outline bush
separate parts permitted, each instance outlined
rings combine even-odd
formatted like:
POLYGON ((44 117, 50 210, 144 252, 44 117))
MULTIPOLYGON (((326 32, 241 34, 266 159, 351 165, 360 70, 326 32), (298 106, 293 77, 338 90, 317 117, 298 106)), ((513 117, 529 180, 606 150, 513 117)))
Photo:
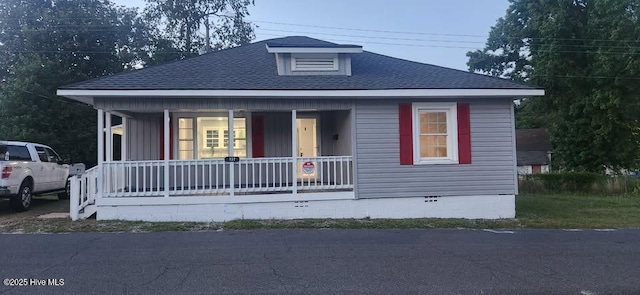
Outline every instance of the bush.
POLYGON ((564 172, 560 173, 540 174, 534 176, 540 179, 545 189, 551 191, 580 192, 588 192, 593 190, 595 186, 606 182, 606 176, 594 173, 582 172, 564 172))
POLYGON ((519 181, 519 188, 521 192, 528 193, 553 192, 586 193, 632 194, 640 194, 640 179, 626 176, 622 176, 612 177, 595 173, 583 172, 561 172, 557 173, 528 175, 519 181))

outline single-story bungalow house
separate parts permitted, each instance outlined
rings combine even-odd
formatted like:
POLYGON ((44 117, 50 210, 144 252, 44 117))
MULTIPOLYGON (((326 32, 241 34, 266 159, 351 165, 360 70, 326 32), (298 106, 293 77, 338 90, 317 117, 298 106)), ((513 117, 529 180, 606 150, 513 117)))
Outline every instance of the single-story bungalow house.
POLYGON ((516 143, 517 159, 518 175, 521 176, 533 174, 547 173, 551 172, 551 161, 553 149, 547 130, 543 128, 533 128, 531 129, 516 129, 516 143))
POLYGON ((75 220, 96 213, 98 219, 166 221, 224 221, 237 219, 358 218, 505 218, 514 217, 517 183, 513 99, 544 95, 543 89, 498 78, 390 57, 363 50, 362 46, 337 44, 307 37, 294 36, 267 40, 186 59, 60 87, 58 95, 89 104, 98 109, 98 165, 72 180, 71 214, 75 220), (121 117, 121 160, 113 159, 113 116, 121 117))

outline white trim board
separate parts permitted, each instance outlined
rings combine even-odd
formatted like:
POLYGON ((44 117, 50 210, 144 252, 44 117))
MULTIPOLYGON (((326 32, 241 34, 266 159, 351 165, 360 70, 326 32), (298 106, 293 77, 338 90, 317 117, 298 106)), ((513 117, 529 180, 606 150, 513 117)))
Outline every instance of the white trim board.
POLYGON ((362 53, 363 51, 362 47, 270 47, 266 44, 267 51, 270 53, 362 53))
POLYGON ((446 103, 424 102, 412 103, 412 125, 413 155, 414 153, 413 165, 449 164, 459 164, 458 153, 458 136, 459 132, 457 122, 457 103, 455 102, 446 103), (447 136, 447 157, 436 158, 422 158, 420 155, 420 111, 434 112, 441 111, 446 112, 447 136))
POLYGON ((290 202, 311 201, 346 200, 355 199, 353 190, 345 192, 302 193, 296 195, 290 194, 266 194, 256 195, 216 196, 181 196, 161 197, 160 195, 155 197, 112 197, 98 198, 96 202, 97 206, 136 206, 159 205, 187 205, 210 204, 231 204, 254 203, 290 202))
POLYGON ((58 89, 57 95, 75 99, 79 99, 85 97, 128 97, 132 96, 139 97, 218 97, 291 98, 352 97, 366 99, 372 98, 407 97, 516 97, 543 96, 546 92, 542 89, 397 89, 375 90, 94 90, 58 89))

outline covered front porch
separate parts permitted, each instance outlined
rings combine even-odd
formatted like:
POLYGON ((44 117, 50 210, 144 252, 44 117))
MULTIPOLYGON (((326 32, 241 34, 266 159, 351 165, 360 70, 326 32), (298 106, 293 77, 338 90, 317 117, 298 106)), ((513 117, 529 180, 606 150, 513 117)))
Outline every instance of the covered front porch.
POLYGON ((208 160, 132 161, 104 162, 101 169, 104 186, 100 196, 108 197, 219 196, 288 193, 344 191, 353 189, 352 168, 352 156, 320 156, 319 157, 259 158, 239 158, 237 162, 228 161, 224 159, 208 160))
POLYGON ((206 204, 247 202, 263 203, 268 202, 355 199, 354 184, 353 144, 354 124, 351 109, 327 110, 271 110, 267 111, 247 110, 165 110, 161 113, 120 111, 98 109, 98 165, 72 180, 72 217, 83 218, 92 213, 93 206, 206 204))

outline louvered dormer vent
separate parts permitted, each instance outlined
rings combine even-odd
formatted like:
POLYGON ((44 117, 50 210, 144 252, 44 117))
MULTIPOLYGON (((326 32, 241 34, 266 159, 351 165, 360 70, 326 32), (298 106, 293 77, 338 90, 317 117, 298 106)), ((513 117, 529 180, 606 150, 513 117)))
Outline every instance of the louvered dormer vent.
POLYGON ((354 54, 363 53, 362 46, 354 45, 344 45, 325 42, 305 37, 292 37, 291 40, 296 41, 291 44, 272 42, 266 43, 266 48, 269 53, 274 54, 278 76, 330 76, 334 75, 351 76, 351 59, 354 54))
POLYGON ((339 68, 337 55, 310 55, 306 54, 302 55, 292 55, 291 70, 294 71, 337 71, 339 68))

